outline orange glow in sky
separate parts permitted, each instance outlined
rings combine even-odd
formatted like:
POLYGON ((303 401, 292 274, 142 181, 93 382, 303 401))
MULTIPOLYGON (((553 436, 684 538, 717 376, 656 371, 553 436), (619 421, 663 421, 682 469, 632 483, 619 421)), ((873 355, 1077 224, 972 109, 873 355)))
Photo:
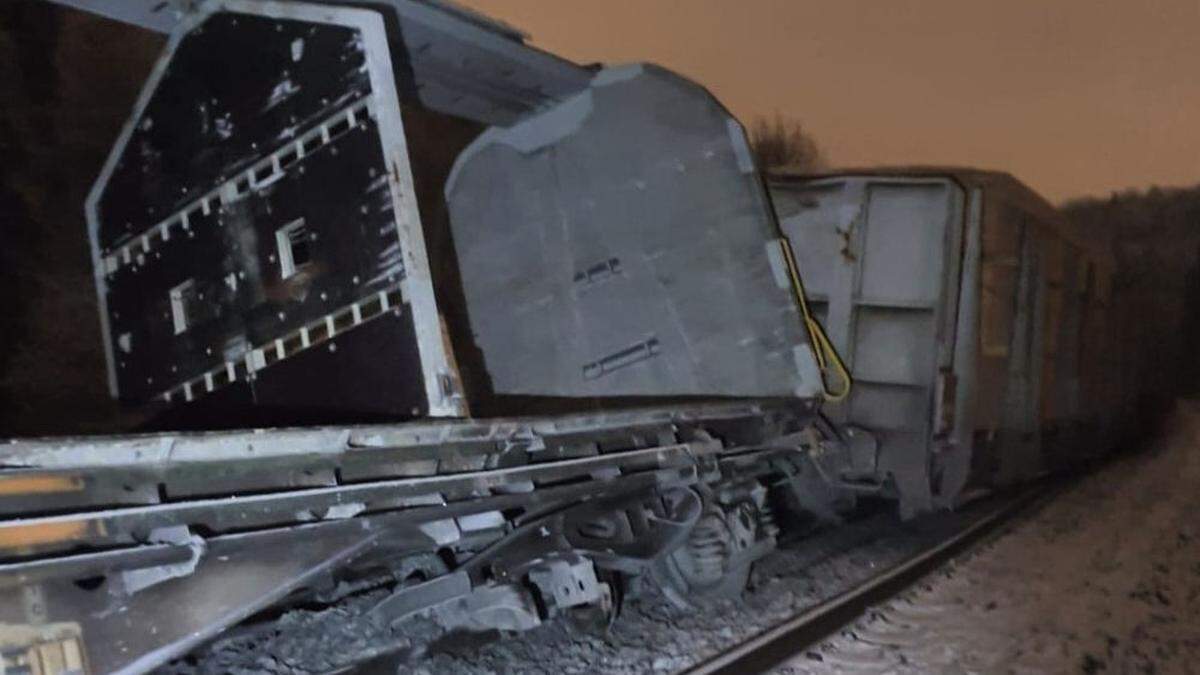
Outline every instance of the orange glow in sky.
POLYGON ((580 62, 654 61, 704 83, 745 122, 777 111, 805 123, 835 167, 892 164, 960 164, 1011 171, 1055 201, 1125 188, 1200 183, 1200 0, 667 0, 462 0, 465 4, 530 32, 533 44, 580 62))

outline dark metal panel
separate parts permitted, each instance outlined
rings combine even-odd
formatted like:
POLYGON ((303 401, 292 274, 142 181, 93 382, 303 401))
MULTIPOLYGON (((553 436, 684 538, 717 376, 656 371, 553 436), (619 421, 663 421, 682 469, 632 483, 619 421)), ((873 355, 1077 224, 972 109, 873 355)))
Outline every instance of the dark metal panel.
POLYGON ((194 216, 190 231, 177 230, 171 243, 138 253, 146 262, 132 264, 116 271, 108 279, 109 323, 115 351, 117 373, 123 397, 132 401, 144 401, 224 359, 225 342, 240 332, 241 314, 249 303, 246 297, 247 284, 239 294, 222 282, 225 275, 238 272, 239 242, 215 211, 208 216, 194 216), (195 325, 180 335, 175 335, 170 290, 190 278, 194 279, 197 296, 195 325))
POLYGON ((247 338, 255 345, 309 323, 363 297, 395 287, 402 280, 405 270, 395 230, 384 162, 380 151, 375 122, 366 118, 337 141, 318 152, 274 184, 230 206, 228 226, 256 245, 243 265, 256 273, 250 282, 256 296, 245 312, 247 338), (310 263, 297 267, 297 273, 284 279, 276 232, 303 218, 310 263))
POLYGON ((974 404, 981 388, 979 363, 980 343, 981 258, 984 190, 977 186, 969 189, 965 208, 966 220, 963 235, 963 251, 958 292, 956 324, 953 334, 956 342, 953 355, 952 371, 956 377, 953 404, 953 428, 943 448, 945 457, 941 462, 942 473, 938 482, 940 506, 956 506, 968 485, 972 464, 984 450, 975 443, 977 424, 974 404))
POLYGON ((524 116, 552 105, 587 87, 591 74, 588 70, 562 58, 522 44, 521 35, 469 11, 440 2, 413 2, 409 0, 381 0, 393 9, 397 18, 402 47, 406 57, 403 69, 411 72, 415 92, 421 103, 431 109, 488 124, 507 126, 524 116))
POLYGON ((144 231, 210 191, 305 128, 370 91, 361 36, 353 28, 219 12, 187 35, 174 52, 167 72, 140 118, 100 202, 100 244, 108 249, 144 231))
POLYGON ((234 409, 244 395, 224 396, 222 402, 197 409, 215 427, 268 421, 305 422, 334 421, 328 413, 369 397, 361 387, 371 384, 373 400, 348 420, 427 413, 427 391, 412 315, 399 289, 407 274, 393 186, 395 172, 384 157, 382 135, 400 136, 402 129, 384 130, 380 124, 400 122, 380 112, 383 102, 367 66, 365 33, 352 26, 227 12, 196 19, 178 39, 99 194, 97 236, 117 382, 123 399, 139 403, 160 397, 190 400, 230 384, 247 392, 262 414, 234 409), (381 342, 377 334, 326 344, 403 305, 402 327, 381 342), (297 373, 327 374, 323 404, 297 373), (304 365, 268 373, 303 351, 304 365), (283 409, 306 413, 293 419, 274 416, 283 409), (186 287, 186 303, 175 296, 186 287))
POLYGON ((391 313, 334 339, 326 345, 299 354, 259 373, 253 385, 255 405, 264 408, 263 414, 275 420, 305 420, 311 423, 325 423, 421 417, 427 413, 420 361, 415 350, 399 347, 416 343, 411 314, 398 309, 391 313))
POLYGON ((1011 348, 1007 364, 999 440, 1000 466, 997 479, 1001 484, 1011 484, 1037 476, 1042 471, 1040 403, 1044 337, 1044 320, 1047 284, 1045 251, 1042 247, 1040 225, 1032 219, 1022 216, 1019 226, 1021 234, 1020 269, 1016 298, 1016 313, 1012 327, 1011 348))

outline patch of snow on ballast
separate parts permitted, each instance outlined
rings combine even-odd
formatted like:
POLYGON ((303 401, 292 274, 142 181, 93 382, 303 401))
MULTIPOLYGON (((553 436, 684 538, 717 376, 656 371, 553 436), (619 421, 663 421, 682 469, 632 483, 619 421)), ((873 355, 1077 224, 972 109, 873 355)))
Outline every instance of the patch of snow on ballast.
POLYGON ((1166 436, 1147 453, 1118 460, 1084 480, 1009 533, 936 574, 901 597, 875 609, 823 645, 779 668, 778 673, 852 673, 1135 672, 1176 673, 1200 672, 1200 402, 1182 402, 1169 421, 1166 436))

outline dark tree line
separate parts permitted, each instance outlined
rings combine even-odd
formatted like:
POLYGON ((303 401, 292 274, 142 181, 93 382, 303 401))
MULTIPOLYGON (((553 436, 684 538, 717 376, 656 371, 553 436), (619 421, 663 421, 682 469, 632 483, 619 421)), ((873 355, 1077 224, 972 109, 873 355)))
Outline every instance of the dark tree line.
POLYGON ((766 172, 785 170, 800 173, 812 173, 826 168, 824 159, 816 141, 799 121, 776 113, 772 118, 761 117, 757 119, 752 126, 749 133, 752 149, 759 169, 766 172))
POLYGON ((1074 200, 1064 205, 1063 210, 1079 230, 1080 236, 1110 240, 1117 267, 1114 290, 1129 300, 1119 307, 1129 315, 1118 317, 1119 329, 1133 331, 1144 336, 1137 348, 1151 351, 1151 368, 1168 391, 1200 392, 1200 360, 1190 355, 1190 346, 1200 341, 1200 185, 1189 188, 1157 188, 1121 191, 1106 198, 1087 198, 1074 200), (1153 335, 1144 333, 1152 326, 1166 326, 1153 335))
POLYGON ((1114 193, 1107 198, 1087 198, 1072 200, 1063 205, 1063 211, 1079 227, 1082 236, 1108 236, 1112 239, 1120 273, 1118 283, 1128 286, 1139 286, 1181 290, 1189 272, 1197 262, 1200 243, 1200 186, 1188 188, 1152 188, 1143 191, 1129 190, 1114 193))

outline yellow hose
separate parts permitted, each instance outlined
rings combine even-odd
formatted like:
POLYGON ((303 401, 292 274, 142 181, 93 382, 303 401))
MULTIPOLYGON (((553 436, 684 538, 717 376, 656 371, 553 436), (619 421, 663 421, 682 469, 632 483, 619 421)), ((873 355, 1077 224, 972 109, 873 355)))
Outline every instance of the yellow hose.
POLYGON ((784 235, 780 240, 782 252, 787 266, 792 288, 801 309, 802 317, 822 376, 822 395, 825 400, 832 403, 841 402, 849 396, 852 386, 852 379, 849 372, 837 351, 827 337, 822 326, 811 314, 790 241, 784 235), (841 391, 831 392, 826 382, 827 373, 830 369, 830 365, 842 383, 841 391))

